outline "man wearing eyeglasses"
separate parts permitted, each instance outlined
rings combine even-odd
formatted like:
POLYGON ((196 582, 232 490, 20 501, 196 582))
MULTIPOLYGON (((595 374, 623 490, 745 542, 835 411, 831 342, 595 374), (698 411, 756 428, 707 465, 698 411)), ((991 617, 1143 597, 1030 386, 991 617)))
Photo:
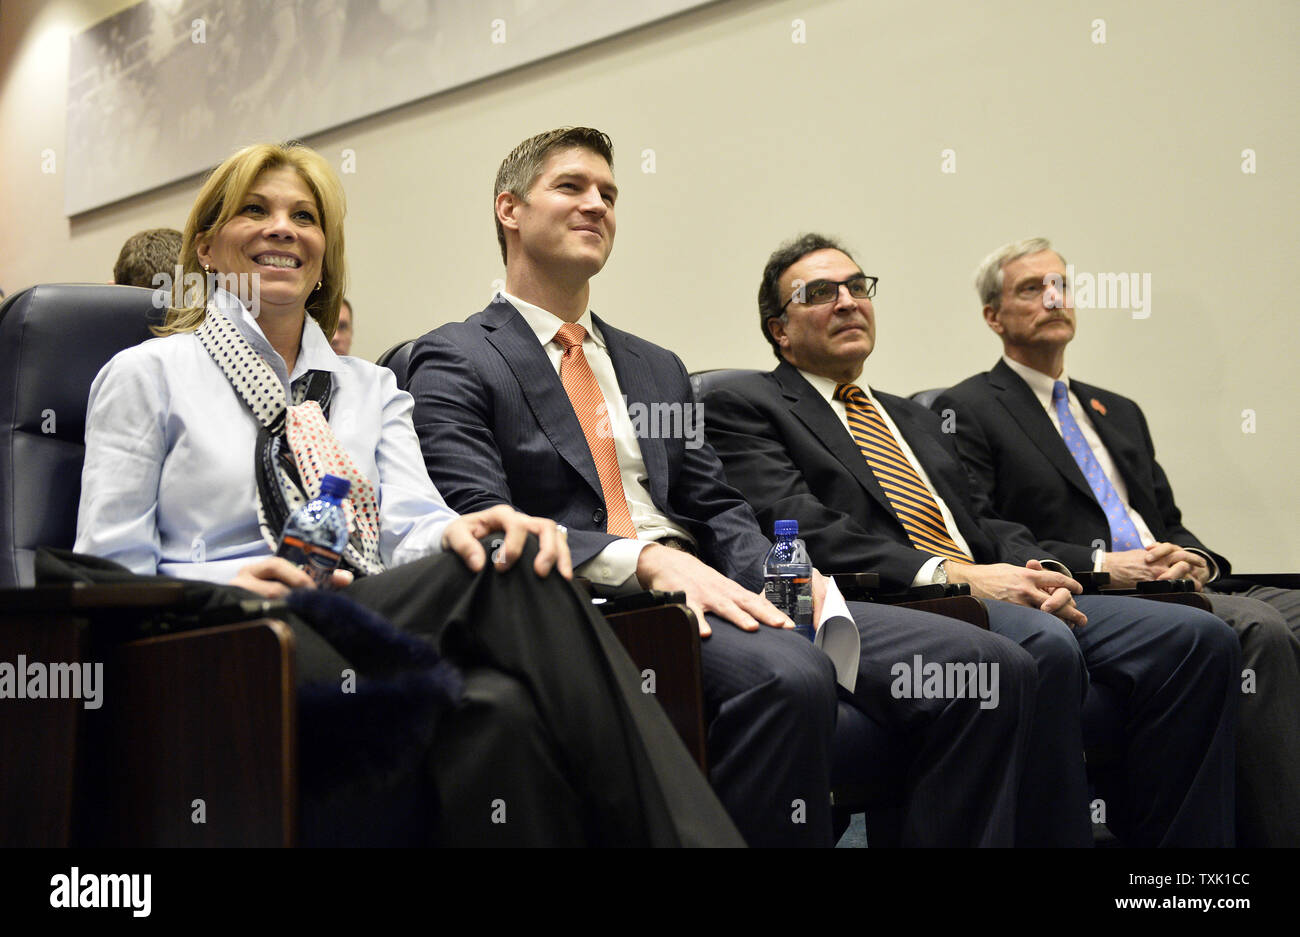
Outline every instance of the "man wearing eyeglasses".
POLYGON ((1211 550, 1185 526, 1168 478, 1158 462, 1145 417, 1133 400, 1074 379, 1066 371, 1066 351, 1077 325, 1064 261, 1045 238, 1033 238, 1004 245, 986 257, 975 276, 984 319, 1003 344, 1003 356, 992 370, 972 376, 939 396, 933 409, 953 414, 956 447, 1001 517, 1023 523, 1043 546, 1077 568, 1109 572, 1113 586, 1129 588, 1144 580, 1190 578, 1208 595, 1212 610, 1239 634, 1245 666, 1255 679, 1243 687, 1237 748, 1238 840, 1242 846, 1300 846, 1300 637, 1300 592, 1232 579, 1229 561, 1211 550))
POLYGON ((1046 845, 1047 830, 1070 828, 1075 846, 1091 842, 1088 792, 1084 769, 1083 708, 1123 727, 1119 765, 1098 778, 1106 821, 1129 845, 1232 845, 1232 735, 1240 657, 1233 634, 1221 620, 1200 610, 1119 597, 1085 596, 1067 568, 1038 546, 1025 528, 996 517, 971 481, 938 417, 922 406, 870 387, 863 366, 875 349, 875 277, 866 275, 845 249, 829 238, 811 233, 784 245, 771 256, 763 274, 758 300, 763 333, 781 362, 771 373, 743 375, 716 386, 704 398, 707 437, 721 458, 729 481, 747 498, 764 524, 778 518, 797 518, 812 559, 828 572, 874 570, 888 589, 945 582, 965 583, 988 604, 991 630, 1021 644, 1037 660, 1038 692, 1019 804, 1017 843, 1046 845))

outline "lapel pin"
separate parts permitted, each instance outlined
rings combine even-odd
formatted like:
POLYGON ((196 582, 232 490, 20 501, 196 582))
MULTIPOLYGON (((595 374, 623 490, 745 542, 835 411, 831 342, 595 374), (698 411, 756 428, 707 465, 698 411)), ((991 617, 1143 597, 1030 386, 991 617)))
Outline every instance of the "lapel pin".
POLYGON ((1107 409, 1096 397, 1089 399, 1090 406, 1102 416, 1107 416, 1107 409))

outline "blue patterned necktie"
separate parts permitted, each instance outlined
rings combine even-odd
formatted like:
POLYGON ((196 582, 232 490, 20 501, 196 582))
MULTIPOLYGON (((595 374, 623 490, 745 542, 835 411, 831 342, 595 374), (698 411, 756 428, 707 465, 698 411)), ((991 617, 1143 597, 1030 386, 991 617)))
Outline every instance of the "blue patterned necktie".
POLYGON ((1068 392, 1064 381, 1056 381, 1053 386, 1052 399, 1065 443, 1106 514, 1111 534, 1111 550, 1122 551, 1142 548, 1141 538, 1129 515, 1126 507, 1099 464, 1069 408, 1068 392))

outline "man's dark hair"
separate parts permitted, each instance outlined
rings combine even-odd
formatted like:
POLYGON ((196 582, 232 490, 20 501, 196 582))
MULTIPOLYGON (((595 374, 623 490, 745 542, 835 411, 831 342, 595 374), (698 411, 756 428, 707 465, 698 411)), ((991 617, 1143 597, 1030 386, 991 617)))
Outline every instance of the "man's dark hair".
POLYGON ((170 279, 178 262, 182 243, 182 232, 169 228, 159 228, 142 231, 128 238, 121 250, 114 267, 114 284, 154 288, 160 285, 153 280, 157 273, 166 273, 170 279))
POLYGON ((535 135, 516 146, 500 165, 494 184, 494 220, 503 262, 507 259, 506 241, 503 228, 495 213, 495 199, 506 190, 526 202, 528 193, 539 177, 546 159, 555 151, 573 148, 586 149, 604 158, 612 170, 613 166, 612 141, 605 133, 590 127, 563 127, 535 135))
POLYGON ((779 284, 780 278, 791 266, 808 254, 825 249, 838 250, 853 260, 852 255, 844 246, 832 238, 816 233, 805 233, 785 242, 771 254, 764 268, 758 294, 758 304, 760 315, 760 329, 778 360, 784 360, 779 345, 769 332, 767 325, 769 319, 783 317, 782 306, 786 298, 780 297, 779 284))

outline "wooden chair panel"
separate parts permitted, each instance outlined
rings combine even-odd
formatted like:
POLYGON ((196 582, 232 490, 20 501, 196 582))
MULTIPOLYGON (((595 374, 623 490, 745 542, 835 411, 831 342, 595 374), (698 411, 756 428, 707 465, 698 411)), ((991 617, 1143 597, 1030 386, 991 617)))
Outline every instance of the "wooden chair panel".
POLYGON ((704 706, 698 625, 694 615, 684 604, 670 604, 639 610, 610 614, 605 618, 640 671, 653 670, 656 688, 655 695, 692 755, 707 776, 707 738, 704 725, 704 706))

